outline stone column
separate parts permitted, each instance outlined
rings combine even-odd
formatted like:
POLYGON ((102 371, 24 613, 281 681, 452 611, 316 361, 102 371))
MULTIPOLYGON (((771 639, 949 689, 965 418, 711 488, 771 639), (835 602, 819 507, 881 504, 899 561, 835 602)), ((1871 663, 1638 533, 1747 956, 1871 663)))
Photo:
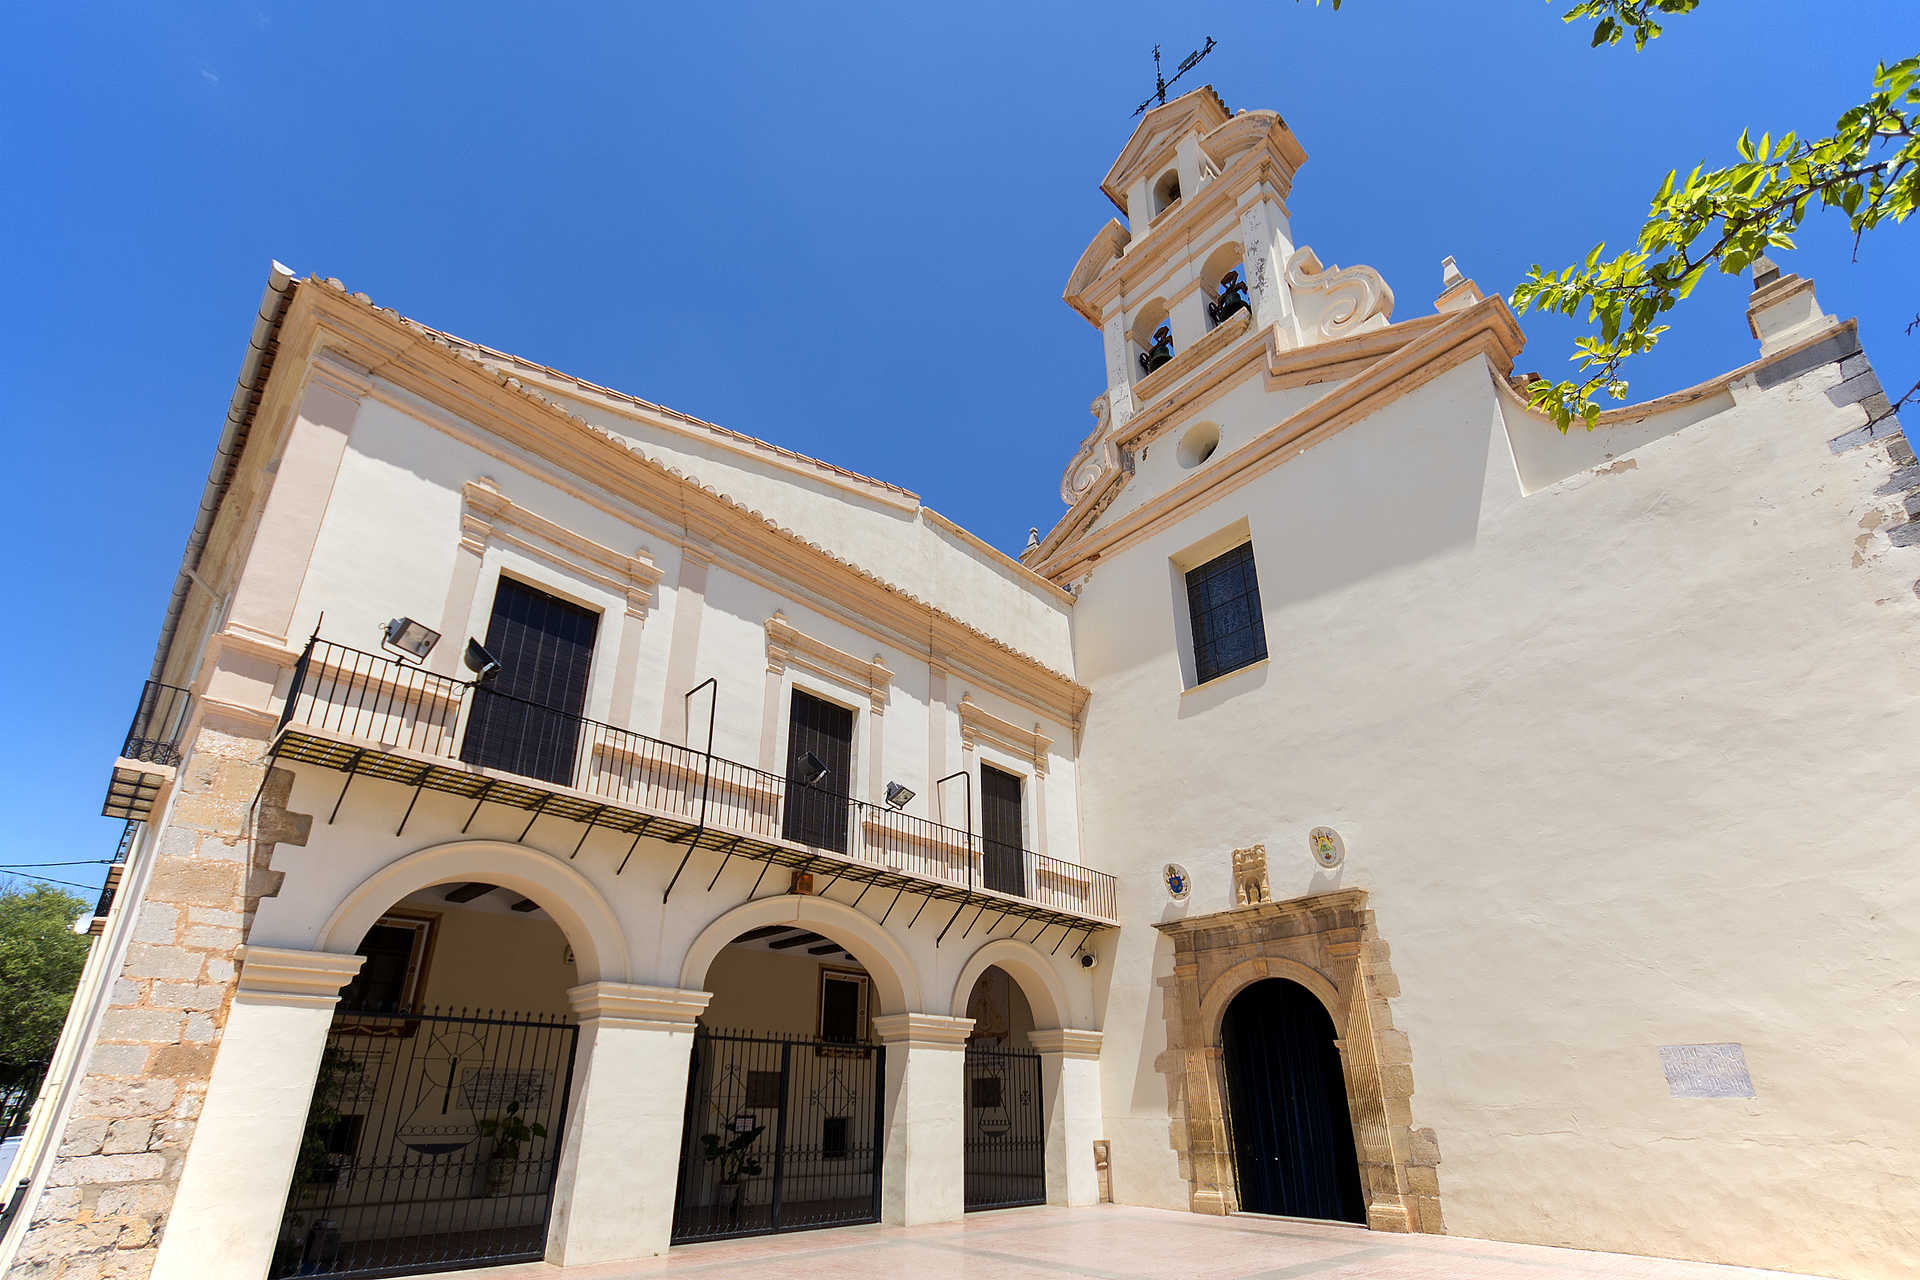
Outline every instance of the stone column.
POLYGON ((546 1261, 561 1265, 616 1261, 663 1253, 670 1243, 694 1023, 711 998, 711 993, 601 981, 577 985, 567 993, 580 1022, 570 1108, 557 1171, 546 1261))
POLYGON ((357 973, 364 959, 360 955, 259 947, 245 948, 237 986, 199 1120, 152 1272, 153 1280, 257 1280, 270 1266, 327 1037, 340 989, 357 973))
POLYGON ((1041 1055, 1041 1081, 1045 1133, 1045 1175, 1047 1203, 1077 1206, 1098 1203, 1099 1189, 1093 1149, 1101 1134, 1103 1112, 1099 1063, 1103 1035, 1097 1031, 1056 1028, 1034 1030, 1028 1034, 1029 1045, 1041 1055))
POLYGON ((973 1020, 920 1013, 900 1013, 874 1017, 872 1025, 886 1047, 884 1112, 886 1116, 881 1196, 883 1222, 894 1226, 960 1220, 964 1215, 964 1048, 973 1020))

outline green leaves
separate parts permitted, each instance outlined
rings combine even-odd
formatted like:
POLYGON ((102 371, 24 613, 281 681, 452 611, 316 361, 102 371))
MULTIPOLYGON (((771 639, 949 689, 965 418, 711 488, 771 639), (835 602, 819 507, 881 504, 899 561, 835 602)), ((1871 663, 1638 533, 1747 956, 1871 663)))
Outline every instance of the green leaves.
POLYGON ((47 884, 23 890, 10 887, 0 893, 0 1068, 17 1068, 48 1059, 58 1038, 90 944, 87 938, 73 934, 70 923, 87 909, 86 902, 47 884))
POLYGON ((1617 44, 1630 33, 1633 37, 1636 50, 1643 49, 1649 41, 1660 36, 1664 30, 1654 16, 1690 13, 1697 7, 1699 0, 1584 0, 1563 15, 1563 20, 1570 23, 1589 18, 1597 18, 1591 41, 1591 47, 1617 44))
MULTIPOLYGON (((1719 169, 1696 168, 1684 179, 1670 171, 1654 196, 1634 248, 1607 257, 1605 245, 1596 246, 1581 264, 1555 273, 1535 265, 1511 296, 1519 313, 1534 309, 1584 318, 1600 332, 1575 342, 1576 379, 1533 383, 1529 400, 1566 430, 1577 417, 1592 426, 1600 393, 1624 400, 1628 383, 1618 375, 1625 360, 1651 349, 1668 327, 1654 321, 1688 296, 1709 271, 1741 273, 1769 249, 1793 249, 1795 232, 1813 208, 1840 210, 1857 237, 1885 222, 1903 223, 1920 205, 1920 56, 1877 68, 1870 97, 1838 118, 1833 135, 1807 142, 1793 132, 1754 140, 1745 130, 1734 146, 1739 162, 1719 169)), ((1627 21, 1626 10, 1646 10, 1649 5, 1597 0, 1568 15, 1627 21)), ((1649 0, 1661 12, 1688 12, 1698 0, 1649 0)))

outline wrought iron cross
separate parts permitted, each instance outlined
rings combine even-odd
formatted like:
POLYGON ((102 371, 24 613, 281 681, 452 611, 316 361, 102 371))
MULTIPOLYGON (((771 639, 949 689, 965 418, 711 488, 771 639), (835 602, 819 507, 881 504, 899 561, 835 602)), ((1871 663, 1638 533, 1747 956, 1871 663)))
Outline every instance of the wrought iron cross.
POLYGON ((1177 66, 1175 76, 1170 80, 1162 78, 1161 69, 1161 51, 1157 43, 1152 50, 1156 69, 1156 92, 1142 102, 1132 114, 1136 117, 1141 116, 1151 106, 1165 104, 1167 88, 1199 63, 1216 45, 1215 39, 1209 35, 1203 47, 1190 53, 1177 66))

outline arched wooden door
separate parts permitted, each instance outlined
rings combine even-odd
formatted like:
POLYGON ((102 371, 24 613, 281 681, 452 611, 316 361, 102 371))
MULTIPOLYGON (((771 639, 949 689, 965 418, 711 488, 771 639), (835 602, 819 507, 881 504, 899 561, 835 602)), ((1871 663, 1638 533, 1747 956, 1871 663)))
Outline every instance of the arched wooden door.
POLYGON ((1331 1018, 1317 999, 1299 984, 1271 978, 1248 987, 1229 1004, 1223 1020, 1222 1037, 1230 1132, 1238 1180, 1240 1206, 1244 1211, 1361 1223, 1365 1216, 1343 1076, 1331 1018))

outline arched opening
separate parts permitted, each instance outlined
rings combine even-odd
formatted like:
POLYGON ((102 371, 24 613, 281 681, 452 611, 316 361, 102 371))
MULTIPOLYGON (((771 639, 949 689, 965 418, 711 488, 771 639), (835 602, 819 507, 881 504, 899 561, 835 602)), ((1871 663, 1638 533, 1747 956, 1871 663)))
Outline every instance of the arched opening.
POLYGON ((874 1033, 873 1018, 897 997, 897 982, 881 960, 876 967, 888 980, 879 983, 859 953, 869 948, 845 930, 789 919, 737 928, 693 979, 712 993, 692 1046, 672 1237, 675 1243, 878 1221, 884 1123, 885 1048, 874 1033))
POLYGON ((974 1020, 966 1048, 963 1146, 964 1152, 965 1209, 972 1211, 1041 1204, 1046 1202, 1045 1149, 1047 1130, 1043 1107, 1040 1060, 1029 1039, 1036 1026, 1034 1009, 1020 983, 1004 968, 990 963, 979 974, 968 994, 964 1013, 974 1020))
POLYGON ((1250 308, 1249 287, 1244 268, 1242 245, 1230 241, 1217 246, 1203 262, 1200 278, 1207 290, 1206 310, 1209 329, 1250 308))
POLYGON ((577 1031, 567 997, 582 968, 568 934, 540 902, 488 880, 459 880, 418 888, 382 907, 360 904, 367 919, 356 938, 332 934, 336 948, 362 956, 360 971, 341 992, 321 1058, 269 1276, 406 1273, 543 1258, 568 1104, 577 1031))
POLYGON ((1153 189, 1153 209, 1155 218, 1160 216, 1181 199, 1180 181, 1177 170, 1169 170, 1159 178, 1153 189))
POLYGON ((1130 331, 1130 337, 1135 349, 1135 364, 1141 377, 1148 376, 1172 360, 1175 353, 1173 345, 1167 303, 1156 298, 1141 308, 1130 331))
POLYGON ((1324 1005, 1305 986, 1272 977, 1245 987, 1227 1006, 1221 1024, 1222 1057, 1225 1074, 1228 1127, 1242 1211, 1361 1223, 1366 1222, 1344 1077, 1333 1022, 1324 1005))

